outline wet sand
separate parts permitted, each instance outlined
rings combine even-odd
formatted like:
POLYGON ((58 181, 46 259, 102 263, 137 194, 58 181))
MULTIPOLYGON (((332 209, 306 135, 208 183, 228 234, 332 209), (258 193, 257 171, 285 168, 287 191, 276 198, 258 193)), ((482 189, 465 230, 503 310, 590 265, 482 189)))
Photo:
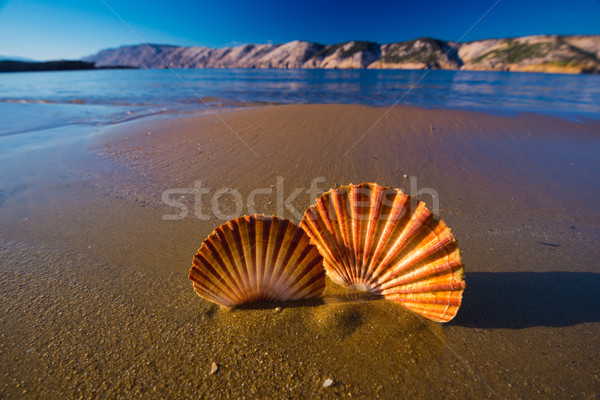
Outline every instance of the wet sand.
POLYGON ((133 121, 105 129, 83 140, 1 159, 0 202, 0 297, 0 391, 1 397, 83 397, 330 398, 347 397, 372 398, 597 398, 600 388, 600 265, 600 122, 574 121, 531 114, 503 117, 473 112, 396 107, 384 116, 385 108, 331 105, 253 107, 211 115, 133 121), (460 244, 466 267, 467 286, 462 307, 454 321, 443 325, 424 320, 396 304, 341 290, 329 281, 322 300, 284 304, 281 313, 274 310, 277 304, 226 311, 196 296, 187 277, 192 257, 204 238, 223 221, 215 216, 213 202, 221 214, 256 212, 281 215, 296 221, 313 200, 306 192, 313 180, 323 190, 342 184, 372 181, 401 188, 433 207, 439 199, 439 211, 460 244), (162 216, 179 214, 180 209, 163 204, 162 195, 167 190, 189 210, 182 220, 164 220, 162 216), (210 190, 196 206, 191 191, 197 181, 210 190), (257 188, 263 189, 249 205, 246 199, 257 188), (234 191, 244 200, 242 210, 237 209, 234 191), (278 194, 289 202, 278 210, 278 194), (328 377, 334 382, 330 388, 321 387, 328 377), (210 376, 212 362, 219 370, 210 376))

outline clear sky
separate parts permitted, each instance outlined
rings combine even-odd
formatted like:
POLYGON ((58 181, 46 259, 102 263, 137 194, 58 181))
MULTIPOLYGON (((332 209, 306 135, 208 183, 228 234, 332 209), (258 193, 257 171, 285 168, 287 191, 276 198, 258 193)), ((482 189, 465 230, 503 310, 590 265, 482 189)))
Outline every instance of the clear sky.
MULTIPOLYGON (((101 49, 146 41, 152 43, 221 47, 246 43, 282 43, 297 39, 330 44, 359 39, 385 43, 427 36, 457 41, 497 0, 437 1, 399 1, 374 0, 370 2, 313 0, 236 0, 232 1, 134 0, 0 0, 0 55, 19 56, 41 60, 65 58, 73 59, 94 53, 101 49), (109 9, 107 5, 136 32, 139 37, 126 27, 109 9)), ((551 33, 564 34, 600 34, 600 0, 502 0, 465 36, 464 41, 495 37, 510 37, 533 34, 551 33)))

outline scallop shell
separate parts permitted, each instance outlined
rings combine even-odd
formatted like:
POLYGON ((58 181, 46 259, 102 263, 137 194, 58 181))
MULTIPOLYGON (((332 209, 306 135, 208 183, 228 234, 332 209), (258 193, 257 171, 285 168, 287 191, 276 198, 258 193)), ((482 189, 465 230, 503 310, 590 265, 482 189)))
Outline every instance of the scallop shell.
POLYGON ((417 313, 437 322, 449 322, 456 314, 460 306, 465 285, 463 278, 464 268, 458 246, 449 229, 443 221, 434 218, 423 202, 411 202, 411 198, 399 190, 370 183, 363 183, 359 185, 350 185, 331 190, 318 198, 316 203, 305 212, 301 226, 308 234, 323 256, 326 272, 333 281, 347 287, 366 290, 397 302, 417 313))
POLYGON ((318 296, 323 292, 325 285, 325 274, 321 256, 304 231, 289 220, 259 215, 238 217, 218 227, 202 244, 194 258, 189 277, 193 282, 194 289, 201 297, 225 307, 232 307, 247 303, 293 300, 318 296))

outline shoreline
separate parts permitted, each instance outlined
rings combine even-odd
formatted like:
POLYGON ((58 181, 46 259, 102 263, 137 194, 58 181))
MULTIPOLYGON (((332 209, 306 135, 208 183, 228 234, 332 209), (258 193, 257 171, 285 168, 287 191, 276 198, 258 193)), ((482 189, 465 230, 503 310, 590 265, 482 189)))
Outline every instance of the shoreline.
MULTIPOLYGON (((582 124, 596 124, 600 119, 600 114, 593 112, 559 112, 512 109, 501 108, 495 109, 479 109, 471 107, 446 107, 436 106, 426 107, 415 105, 378 105, 327 103, 269 103, 253 102, 241 103, 233 102, 223 98, 215 98, 211 97, 209 102, 196 108, 151 110, 146 112, 134 109, 141 105, 99 104, 80 102, 68 102, 64 103, 41 100, 28 100, 27 102, 9 101, 1 102, 9 105, 16 104, 21 106, 36 107, 44 106, 57 107, 60 113, 62 107, 74 107, 111 108, 120 109, 119 113, 113 114, 110 121, 104 115, 93 121, 77 120, 71 122, 61 121, 46 125, 20 127, 4 133, 0 133, 0 140, 13 139, 20 148, 20 139, 25 136, 35 136, 36 146, 60 145, 60 131, 65 130, 79 131, 79 134, 69 134, 69 140, 86 140, 86 138, 104 134, 120 126, 125 127, 132 123, 140 122, 149 124, 155 121, 209 115, 214 115, 246 110, 252 110, 267 107, 321 106, 364 107, 376 109, 386 112, 393 109, 414 110, 424 110, 430 112, 453 112, 471 114, 477 118, 478 114, 503 118, 544 118, 564 120, 582 124), (47 135, 52 131, 59 131, 59 136, 47 135), (133 107, 134 111, 126 110, 133 107)), ((7 110, 18 115, 19 110, 7 110)), ((64 118, 68 118, 70 114, 65 114, 64 118)), ((55 116, 56 112, 51 113, 55 116)))
MULTIPOLYGON (((3 297, 0 345, 0 392, 3 396, 57 397, 61 396, 230 397, 248 396, 424 398, 455 397, 548 398, 592 398, 598 391, 600 331, 599 276, 600 209, 596 200, 600 192, 600 121, 581 123, 536 114, 504 117, 477 112, 397 107, 355 144, 386 108, 349 105, 280 105, 239 109, 224 113, 137 120, 102 128, 101 132, 49 151, 33 150, 9 161, 0 193, 0 293, 3 297), (430 323, 392 303, 359 299, 315 305, 284 306, 281 314, 268 307, 225 311, 196 296, 187 277, 194 253, 212 230, 225 222, 211 211, 213 197, 220 188, 236 189, 244 201, 242 213, 249 211, 247 198, 254 189, 272 190, 254 198, 256 212, 277 213, 279 186, 286 200, 299 188, 303 190, 281 210, 284 218, 297 219, 290 208, 301 212, 314 201, 305 191, 319 177, 319 189, 366 180, 399 187, 411 194, 411 178, 416 177, 417 189, 433 189, 438 193, 441 218, 451 227, 465 258, 467 289, 456 319, 444 325, 430 323), (207 221, 194 216, 194 199, 183 193, 189 216, 177 221, 162 218, 178 210, 163 203, 162 194, 169 189, 191 189, 199 179, 211 191, 201 205, 207 221), (209 375, 213 361, 219 365, 217 374, 209 375), (329 389, 321 387, 327 378, 335 382, 329 389)), ((215 200, 224 215, 237 211, 231 194, 215 200)), ((328 281, 326 299, 342 296, 328 281)), ((429 191, 419 196, 431 208, 435 202, 429 191)))
POLYGON ((239 70, 180 70, 175 73, 165 70, 82 71, 69 73, 51 73, 32 76, 21 75, 1 81, 7 86, 9 98, 0 99, 0 111, 6 114, 1 131, 5 133, 78 122, 93 125, 104 125, 142 115, 167 112, 178 114, 190 112, 205 111, 203 102, 216 109, 252 105, 352 104, 379 107, 391 107, 399 98, 407 106, 456 111, 462 110, 514 116, 524 111, 580 120, 600 119, 599 96, 595 76, 514 76, 501 73, 484 74, 473 72, 433 71, 429 73, 394 71, 387 72, 284 70, 279 71, 239 70), (94 85, 86 91, 86 82, 106 82, 113 82, 119 88, 131 84, 135 89, 115 93, 111 88, 94 85), (164 94, 150 82, 163 81, 164 94), (34 91, 29 89, 37 82, 48 82, 34 91), (189 81, 188 86, 182 85, 179 79, 189 81), (72 89, 64 92, 66 86, 72 89))
MULTIPOLYGON (((588 70, 579 66, 550 66, 542 64, 535 64, 521 68, 509 65, 506 69, 499 69, 437 68, 417 68, 395 67, 373 67, 357 68, 349 67, 327 68, 279 68, 275 67, 267 68, 259 68, 263 70, 308 70, 329 71, 333 70, 352 71, 360 70, 365 71, 369 70, 374 71, 390 70, 419 72, 432 70, 437 71, 466 72, 499 72, 515 74, 539 74, 564 75, 568 76, 579 75, 599 75, 600 71, 588 70)), ((125 70, 164 69, 166 68, 143 68, 123 66, 92 67, 90 68, 70 68, 67 66, 63 69, 44 69, 43 65, 37 70, 35 65, 24 65, 23 68, 31 68, 33 69, 2 69, 6 67, 1 63, 20 64, 38 64, 53 63, 55 61, 25 62, 10 60, 2 60, 0 63, 0 73, 4 74, 38 72, 56 72, 79 71, 125 70)), ((234 70, 257 70, 253 67, 231 67, 229 68, 217 67, 182 68, 168 68, 172 70, 221 70, 225 69, 234 70)), ((75 60, 67 61, 77 63, 82 61, 75 60)), ((21 66, 15 65, 15 67, 20 68, 21 66)))

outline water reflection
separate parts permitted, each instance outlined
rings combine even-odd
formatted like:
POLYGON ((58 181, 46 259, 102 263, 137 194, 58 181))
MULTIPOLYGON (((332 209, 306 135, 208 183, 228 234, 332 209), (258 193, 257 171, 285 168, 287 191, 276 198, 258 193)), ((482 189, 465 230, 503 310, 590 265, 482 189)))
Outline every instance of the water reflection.
MULTIPOLYGON (((153 113, 157 110, 174 111, 198 110, 198 98, 210 97, 218 99, 217 105, 253 103, 335 103, 389 106, 401 99, 398 104, 439 108, 462 108, 497 112, 532 111, 572 117, 583 116, 597 118, 600 114, 600 75, 566 75, 477 71, 349 70, 259 70, 237 69, 184 69, 173 72, 166 70, 107 70, 0 74, 0 111, 4 115, 11 114, 19 129, 12 129, 10 119, 3 127, 3 133, 30 130, 36 127, 20 126, 30 118, 20 118, 14 104, 47 103, 68 105, 68 108, 48 116, 52 123, 42 121, 41 126, 56 126, 56 116, 67 123, 80 122, 83 114, 94 122, 113 121, 111 109, 90 109, 90 105, 108 107, 127 105, 138 115, 153 113)), ((123 113, 122 108, 114 108, 114 114, 123 113)), ((41 112, 42 120, 47 113, 41 112)))

